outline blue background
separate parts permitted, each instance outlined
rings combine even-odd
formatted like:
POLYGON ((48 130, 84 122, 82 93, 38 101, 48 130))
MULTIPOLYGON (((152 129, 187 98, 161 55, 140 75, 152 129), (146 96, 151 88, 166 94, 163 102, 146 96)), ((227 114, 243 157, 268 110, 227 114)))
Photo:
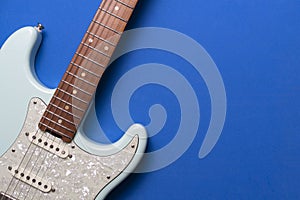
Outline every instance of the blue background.
MULTIPOLYGON (((194 142, 181 158, 166 168, 151 173, 133 174, 110 194, 106 199, 263 199, 300 199, 300 122, 300 86, 299 82, 300 62, 300 2, 296 0, 253 0, 249 1, 233 0, 204 1, 200 0, 141 0, 127 29, 151 26, 169 28, 183 33, 191 37, 202 45, 215 61, 223 78, 228 98, 226 123, 219 141, 209 156, 202 160, 198 159, 198 152, 209 124, 210 114, 210 101, 207 89, 201 77, 195 74, 187 62, 169 53, 151 50, 139 51, 129 54, 110 67, 105 74, 97 92, 96 101, 98 113, 102 128, 109 133, 113 131, 112 140, 120 137, 122 133, 114 123, 109 109, 110 105, 109 99, 113 85, 122 74, 137 64, 153 62, 166 64, 181 72, 190 82, 197 93, 201 108, 201 119, 200 128, 194 142)), ((101 0, 80 1, 76 0, 53 0, 49 1, 31 0, 1 0, 0 5, 0 43, 2 44, 11 33, 21 27, 42 22, 45 27, 43 42, 36 60, 36 70, 42 82, 52 88, 57 86, 101 0)), ((149 85, 133 96, 132 113, 134 120, 148 124, 147 108, 154 103, 159 103, 165 106, 169 117, 163 130, 157 135, 149 140, 148 152, 161 148, 173 138, 180 119, 180 109, 175 97, 169 90, 157 85, 149 85)))

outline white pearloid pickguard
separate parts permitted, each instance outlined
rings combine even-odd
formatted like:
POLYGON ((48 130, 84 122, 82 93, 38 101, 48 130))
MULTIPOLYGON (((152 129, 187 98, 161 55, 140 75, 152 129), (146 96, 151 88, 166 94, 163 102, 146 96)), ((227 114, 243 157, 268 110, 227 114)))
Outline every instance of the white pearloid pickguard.
POLYGON ((42 141, 48 138, 48 145, 53 141, 61 148, 66 148, 69 156, 59 156, 45 148, 30 141, 29 137, 38 130, 38 123, 46 107, 43 101, 48 102, 54 91, 42 85, 35 74, 33 65, 36 52, 41 41, 41 34, 34 27, 26 27, 17 31, 5 42, 0 51, 0 66, 3 76, 0 80, 2 96, 0 101, 0 193, 3 192, 19 200, 26 199, 103 199, 109 192, 132 172, 140 160, 145 149, 147 137, 144 127, 138 124, 132 125, 120 140, 113 144, 107 145, 99 144, 88 139, 86 131, 100 131, 95 111, 93 102, 76 135, 74 142, 67 144, 47 133, 43 133, 42 141), (29 184, 34 178, 47 185, 47 189, 42 190, 29 184), (30 174, 28 179, 19 180, 18 176, 13 178, 14 171, 18 167, 18 173, 30 174), (49 183, 51 187, 50 192, 48 187, 49 183))
MULTIPOLYGON (((18 138, 9 151, 2 156, 0 160, 0 173, 1 177, 0 184, 0 190, 19 199, 84 199, 93 199, 98 193, 103 188, 107 185, 121 173, 122 173, 133 158, 138 146, 138 138, 136 135, 125 147, 115 154, 108 156, 98 156, 89 154, 81 149, 74 143, 67 144, 63 144, 65 148, 70 148, 70 157, 63 159, 38 146, 31 143, 27 138, 26 133, 38 132, 37 125, 42 116, 46 106, 39 98, 33 98, 30 102, 27 117, 22 130, 18 138), (29 173, 29 184, 35 177, 41 177, 46 182, 41 181, 43 186, 48 181, 51 185, 51 192, 44 192, 29 186, 30 185, 13 177, 9 170, 9 166, 13 167, 17 166, 18 174, 23 173, 25 168, 29 173)), ((47 142, 49 146, 54 142, 60 142, 59 139, 45 132, 47 140, 40 143, 47 142)), ((39 140, 38 136, 35 140, 39 140)))

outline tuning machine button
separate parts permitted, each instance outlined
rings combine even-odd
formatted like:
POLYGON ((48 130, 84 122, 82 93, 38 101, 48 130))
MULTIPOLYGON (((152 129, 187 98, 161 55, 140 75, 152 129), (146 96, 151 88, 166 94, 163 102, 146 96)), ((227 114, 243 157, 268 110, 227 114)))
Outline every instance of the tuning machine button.
POLYGON ((44 27, 41 23, 38 23, 35 28, 40 32, 43 32, 41 31, 45 28, 44 27))

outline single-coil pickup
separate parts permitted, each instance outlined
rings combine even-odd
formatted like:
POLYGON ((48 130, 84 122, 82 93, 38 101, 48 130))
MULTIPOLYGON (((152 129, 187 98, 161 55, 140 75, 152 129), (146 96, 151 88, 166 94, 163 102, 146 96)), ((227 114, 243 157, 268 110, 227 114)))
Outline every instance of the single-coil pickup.
POLYGON ((3 200, 1 199, 6 200, 17 200, 15 198, 9 195, 4 193, 5 192, 1 192, 0 195, 0 200, 3 200))
POLYGON ((50 183, 46 181, 32 173, 23 169, 17 167, 13 167, 9 166, 8 169, 10 172, 14 177, 15 178, 33 187, 45 193, 49 193, 52 189, 52 187, 50 183))
POLYGON ((41 131, 38 131, 34 133, 26 133, 26 135, 31 142, 36 145, 58 156, 61 158, 66 158, 69 156, 68 145, 64 144, 66 143, 61 142, 61 144, 57 141, 53 139, 49 139, 47 136, 47 133, 45 133, 41 131))

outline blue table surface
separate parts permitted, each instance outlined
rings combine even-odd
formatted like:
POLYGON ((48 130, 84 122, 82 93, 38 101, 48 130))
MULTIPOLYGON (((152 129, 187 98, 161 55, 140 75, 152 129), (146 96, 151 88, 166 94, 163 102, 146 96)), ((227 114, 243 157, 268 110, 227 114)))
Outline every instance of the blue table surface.
MULTIPOLYGON (((200 160, 198 154, 209 125, 212 112, 209 91, 205 82, 189 62, 171 52, 152 49, 144 49, 128 53, 112 64, 105 73, 96 93, 96 107, 100 125, 111 140, 116 140, 123 134, 115 121, 111 109, 111 95, 118 80, 130 70, 142 64, 157 63, 167 65, 181 74, 189 83, 196 95, 201 117, 196 123, 199 127, 191 144, 181 157, 167 166, 151 172, 133 174, 110 193, 107 199, 266 199, 300 199, 300 86, 299 82, 300 62, 300 0, 253 0, 249 1, 227 0, 212 1, 194 0, 140 0, 127 29, 143 27, 159 27, 171 29, 190 37, 201 45, 208 53, 216 64, 223 80, 226 91, 227 110, 225 124, 218 142, 208 156, 200 160)), ((43 41, 36 59, 36 72, 43 83, 49 87, 56 88, 101 0, 80 1, 76 0, 53 0, 49 1, 31 0, 1 0, 0 5, 0 44, 2 45, 8 36, 19 28, 41 22, 46 28, 43 33, 43 41)), ((150 123, 149 110, 153 105, 159 104, 165 108, 166 120, 162 129, 155 133, 151 131, 147 149, 148 153, 164 148, 176 135, 182 119, 180 102, 169 88, 154 82, 141 87, 133 94, 128 108, 133 119, 146 125, 150 123)), ((97 134, 89 136, 94 140, 101 141, 97 134)), ((196 108, 192 116, 198 112, 196 108)), ((189 103, 188 99, 183 103, 189 103)))

